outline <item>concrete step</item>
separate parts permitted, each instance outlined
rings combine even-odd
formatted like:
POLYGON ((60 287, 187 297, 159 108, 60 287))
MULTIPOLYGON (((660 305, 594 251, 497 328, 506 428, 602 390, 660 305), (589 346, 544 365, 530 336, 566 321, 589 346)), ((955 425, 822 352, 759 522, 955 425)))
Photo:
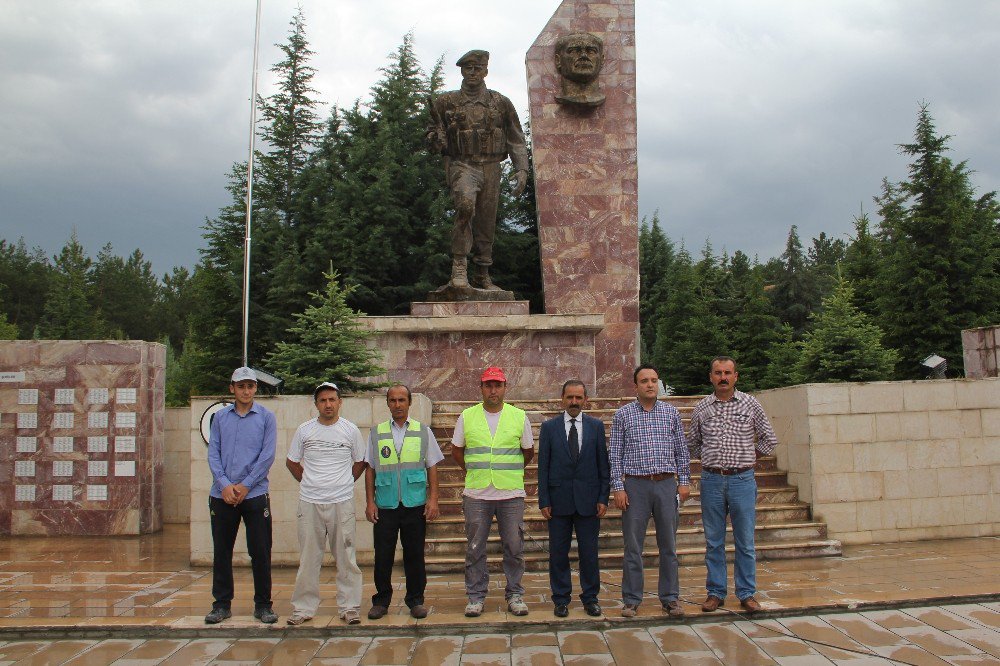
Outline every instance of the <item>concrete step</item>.
MULTIPOLYGON (((795 559, 807 557, 837 556, 843 553, 839 540, 817 539, 818 540, 761 542, 755 544, 758 559, 795 559)), ((426 559, 428 572, 452 572, 464 570, 464 556, 436 556, 428 555, 426 559)), ((698 565, 704 562, 704 545, 680 547, 676 548, 680 565, 698 565)), ((611 576, 618 576, 623 563, 623 553, 619 552, 599 552, 600 567, 611 576)), ((532 552, 526 547, 524 557, 526 571, 548 571, 548 552, 532 552)), ((657 567, 659 559, 657 551, 653 548, 643 550, 643 567, 657 567)), ((496 554, 487 557, 489 570, 494 573, 502 572, 502 555, 496 554)), ((727 544, 727 559, 731 561, 734 550, 733 546, 727 544)), ((571 548, 570 557, 571 564, 578 560, 576 553, 571 548)))
MULTIPOLYGON (((437 466, 439 491, 441 497, 459 496, 464 488, 464 482, 465 472, 454 465, 447 465, 443 462, 437 466)), ((757 470, 755 474, 758 489, 762 489, 787 486, 787 472, 772 469, 770 470, 757 470)), ((524 480, 526 491, 530 495, 538 494, 529 489, 537 486, 537 465, 533 464, 527 467, 524 480)), ((700 487, 701 473, 692 473, 691 482, 691 490, 694 494, 700 487)))

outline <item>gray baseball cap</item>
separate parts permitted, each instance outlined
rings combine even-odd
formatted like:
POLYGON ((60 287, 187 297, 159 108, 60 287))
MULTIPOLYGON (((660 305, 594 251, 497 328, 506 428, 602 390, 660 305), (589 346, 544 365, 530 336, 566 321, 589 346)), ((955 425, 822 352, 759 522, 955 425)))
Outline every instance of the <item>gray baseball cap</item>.
POLYGON ((236 383, 242 381, 249 380, 257 383, 258 379, 255 371, 249 367, 244 366, 236 369, 233 373, 231 379, 231 383, 236 383))

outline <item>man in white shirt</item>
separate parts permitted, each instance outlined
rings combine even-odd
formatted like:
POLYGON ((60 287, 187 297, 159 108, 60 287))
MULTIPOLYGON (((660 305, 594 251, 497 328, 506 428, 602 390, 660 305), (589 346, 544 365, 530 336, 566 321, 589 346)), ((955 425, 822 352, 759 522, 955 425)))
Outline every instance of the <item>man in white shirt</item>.
POLYGON ((534 445, 530 422, 523 410, 504 402, 506 387, 506 375, 500 367, 488 367, 481 376, 482 402, 463 411, 456 423, 452 440, 452 455, 459 466, 466 472, 463 507, 467 540, 465 579, 468 602, 464 612, 467 617, 477 617, 482 614, 489 581, 486 549, 492 522, 495 516, 503 552, 503 569, 507 580, 505 595, 508 611, 514 615, 523 616, 528 614, 528 608, 523 599, 524 589, 521 582, 524 571, 522 526, 526 493, 524 487, 524 468, 534 457, 534 445))
POLYGON ((292 601, 293 613, 286 622, 290 625, 299 625, 313 618, 320 604, 319 577, 327 540, 333 550, 337 568, 337 601, 341 619, 350 624, 358 624, 362 585, 362 574, 356 563, 355 546, 354 484, 364 471, 365 444, 360 431, 354 423, 338 416, 343 402, 337 384, 325 381, 314 390, 314 399, 318 412, 317 417, 300 425, 292 438, 285 466, 300 483, 300 498, 298 506, 298 532, 301 554, 292 601))

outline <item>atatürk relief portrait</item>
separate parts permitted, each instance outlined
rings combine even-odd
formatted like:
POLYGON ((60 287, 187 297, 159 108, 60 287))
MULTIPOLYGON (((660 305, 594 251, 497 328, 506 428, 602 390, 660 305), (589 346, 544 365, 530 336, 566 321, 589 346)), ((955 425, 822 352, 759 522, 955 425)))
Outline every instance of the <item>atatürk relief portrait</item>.
POLYGON ((555 66, 561 77, 561 94, 556 97, 559 103, 587 107, 596 107, 604 104, 605 96, 601 93, 598 83, 598 77, 604 61, 604 47, 602 39, 591 33, 579 32, 560 37, 555 46, 555 66))

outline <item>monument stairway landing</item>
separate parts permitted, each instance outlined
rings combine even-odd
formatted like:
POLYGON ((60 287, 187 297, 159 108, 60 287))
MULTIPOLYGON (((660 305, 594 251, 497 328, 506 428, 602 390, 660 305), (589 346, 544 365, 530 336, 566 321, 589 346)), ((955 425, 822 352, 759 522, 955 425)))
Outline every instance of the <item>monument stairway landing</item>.
MULTIPOLYGON (((799 499, 797 487, 788 484, 787 473, 778 469, 773 455, 758 459, 755 474, 758 486, 756 540, 757 556, 761 559, 782 559, 841 555, 841 542, 828 539, 826 524, 813 520, 810 506, 799 499)), ((427 570, 438 572, 463 571, 466 545, 461 497, 464 484, 464 473, 451 458, 451 440, 458 415, 475 402, 440 401, 433 404, 431 426, 446 458, 438 466, 440 518, 428 524, 426 550, 427 570)), ((546 570, 548 566, 548 535, 546 522, 538 508, 537 466, 534 462, 525 469, 526 506, 525 511, 525 557, 527 570, 546 570)), ((691 497, 681 509, 677 541, 678 557, 683 565, 703 562, 704 538, 700 510, 700 461, 692 460, 691 497)), ((620 567, 623 558, 622 515, 609 501, 609 509, 601 524, 599 550, 602 567, 620 567)), ((562 412, 559 400, 511 402, 527 412, 537 438, 540 423, 562 412)), ((586 413, 602 420, 608 433, 614 412, 633 398, 592 398, 586 413)), ((679 410, 686 429, 692 411, 701 396, 685 396, 666 399, 679 410)), ((500 540, 494 528, 488 543, 490 570, 499 571, 501 562, 500 540)), ((659 562, 651 520, 643 555, 646 566, 654 566, 659 562)), ((727 553, 732 554, 733 544, 730 531, 727 535, 727 553)), ((571 561, 576 559, 575 545, 570 554, 571 561)))

